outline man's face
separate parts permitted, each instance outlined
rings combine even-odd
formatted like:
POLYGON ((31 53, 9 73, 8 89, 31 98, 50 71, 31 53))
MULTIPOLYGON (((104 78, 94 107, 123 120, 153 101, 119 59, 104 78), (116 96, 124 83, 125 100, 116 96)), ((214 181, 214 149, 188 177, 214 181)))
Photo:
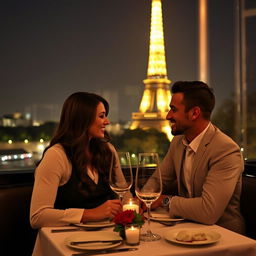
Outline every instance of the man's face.
POLYGON ((171 123, 172 134, 174 135, 178 135, 185 134, 187 130, 191 127, 191 122, 189 119, 189 111, 185 113, 185 106, 183 102, 183 97, 184 97, 183 93, 173 93, 170 105, 170 109, 166 117, 166 119, 170 121, 171 123))

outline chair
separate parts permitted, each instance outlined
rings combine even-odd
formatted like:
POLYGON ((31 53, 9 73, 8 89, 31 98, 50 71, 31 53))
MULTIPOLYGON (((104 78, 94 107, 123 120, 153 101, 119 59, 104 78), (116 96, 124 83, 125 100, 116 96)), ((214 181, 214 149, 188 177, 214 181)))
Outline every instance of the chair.
POLYGON ((256 206, 255 202, 256 190, 256 176, 252 175, 248 175, 249 174, 243 174, 243 181, 241 197, 241 211, 243 216, 245 220, 246 230, 246 236, 250 237, 251 238, 256 239, 256 206))
POLYGON ((29 214, 30 204, 33 186, 33 173, 29 174, 19 174, 10 172, 10 174, 1 174, 0 177, 0 242, 1 246, 0 247, 1 255, 12 255, 27 256, 32 254, 33 249, 36 237, 37 231, 32 229, 30 225, 29 218, 29 214))

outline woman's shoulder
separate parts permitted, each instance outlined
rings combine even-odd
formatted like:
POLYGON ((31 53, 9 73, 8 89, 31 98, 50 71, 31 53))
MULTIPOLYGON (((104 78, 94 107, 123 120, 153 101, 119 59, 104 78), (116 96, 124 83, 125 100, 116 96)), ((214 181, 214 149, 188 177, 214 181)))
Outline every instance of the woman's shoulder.
POLYGON ((65 151, 63 147, 59 144, 56 144, 47 149, 47 150, 44 155, 42 160, 38 166, 36 170, 36 175, 38 176, 42 175, 46 175, 49 177, 58 177, 60 184, 64 184, 69 178, 71 173, 72 166, 65 153, 65 151))
POLYGON ((67 157, 67 156, 63 147, 61 144, 56 144, 47 149, 41 162, 39 166, 42 167, 47 167, 51 166, 51 169, 62 170, 66 170, 71 168, 71 164, 67 157))
POLYGON ((65 151, 62 145, 58 143, 59 144, 56 144, 50 147, 46 152, 46 154, 62 155, 66 155, 65 151))
POLYGON ((62 162, 66 163, 69 162, 68 158, 62 145, 60 144, 56 144, 52 146, 45 152, 44 158, 53 160, 54 161, 58 162, 62 162))
POLYGON ((114 146, 114 145, 109 142, 107 142, 107 144, 109 148, 112 152, 116 152, 116 150, 114 146))

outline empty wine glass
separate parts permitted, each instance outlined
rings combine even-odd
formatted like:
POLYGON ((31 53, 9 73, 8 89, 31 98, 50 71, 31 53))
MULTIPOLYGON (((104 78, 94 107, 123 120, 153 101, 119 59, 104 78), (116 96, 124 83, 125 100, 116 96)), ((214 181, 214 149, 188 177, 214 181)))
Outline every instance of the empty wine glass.
POLYGON ((146 204, 147 210, 147 217, 148 227, 147 232, 141 235, 141 241, 155 241, 161 239, 160 235, 152 233, 150 227, 150 209, 151 205, 154 201, 158 199, 162 192, 162 185, 161 174, 159 168, 158 169, 159 163, 158 153, 139 153, 137 171, 136 169, 135 186, 135 192, 138 198, 146 204))
POLYGON ((112 190, 117 194, 118 194, 120 200, 122 201, 124 194, 129 191, 132 185, 133 181, 133 175, 132 171, 130 155, 129 152, 118 152, 117 155, 112 154, 112 158, 111 165, 109 175, 109 183, 112 190))

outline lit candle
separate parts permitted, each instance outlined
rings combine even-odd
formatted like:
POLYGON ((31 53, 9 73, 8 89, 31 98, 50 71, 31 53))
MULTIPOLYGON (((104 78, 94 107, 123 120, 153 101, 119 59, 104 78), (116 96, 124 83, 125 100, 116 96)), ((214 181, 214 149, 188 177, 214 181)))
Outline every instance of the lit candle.
POLYGON ((134 199, 130 198, 128 202, 123 205, 123 211, 128 210, 133 210, 137 212, 138 214, 139 212, 139 206, 134 199))
POLYGON ((138 245, 140 240, 140 227, 139 227, 135 225, 128 225, 130 226, 126 226, 125 233, 126 239, 126 243, 129 245, 138 245))

